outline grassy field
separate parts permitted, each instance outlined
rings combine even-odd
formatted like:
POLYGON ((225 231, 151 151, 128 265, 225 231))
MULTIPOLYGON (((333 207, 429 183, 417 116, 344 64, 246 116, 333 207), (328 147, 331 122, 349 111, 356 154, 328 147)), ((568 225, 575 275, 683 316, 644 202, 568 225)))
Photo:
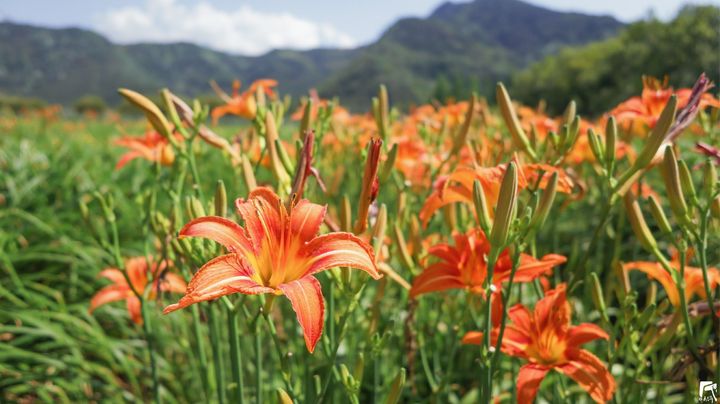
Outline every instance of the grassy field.
MULTIPOLYGON (((203 116, 185 120, 183 130, 159 136, 162 146, 173 150, 174 159, 134 159, 118 170, 116 164, 126 151, 117 139, 164 129, 145 120, 113 116, 70 118, 0 113, 0 402, 119 402, 134 401, 197 402, 475 402, 495 397, 506 403, 531 399, 530 391, 549 401, 676 402, 697 398, 697 382, 717 379, 718 320, 708 310, 718 285, 718 184, 710 168, 718 162, 695 150, 696 141, 719 147, 718 109, 707 108, 674 139, 665 138, 674 117, 656 122, 664 101, 649 125, 619 118, 616 136, 604 118, 582 120, 569 110, 564 117, 545 117, 541 111, 501 102, 499 108, 474 100, 401 112, 388 107, 381 92, 373 115, 346 115, 340 108, 299 111, 295 121, 276 101, 257 99, 258 109, 249 120, 223 118, 213 129, 224 142, 198 134, 203 116), (234 283, 224 296, 163 316, 162 309, 182 297, 145 284, 139 295, 143 324, 133 321, 124 302, 106 304, 89 313, 91 298, 111 282, 99 275, 104 268, 122 267, 129 257, 144 257, 148 262, 173 261, 172 271, 189 282, 203 264, 225 251, 214 242, 176 236, 188 221, 211 214, 227 217, 249 228, 234 212, 235 198, 248 198, 253 185, 268 186, 285 201, 301 177, 303 198, 328 207, 321 234, 345 230, 372 247, 372 270, 384 275, 377 280, 349 268, 351 259, 339 260, 335 268, 314 275, 322 285, 320 335, 295 315, 317 316, 290 303, 277 288, 271 295, 244 294, 234 283), (521 330, 516 303, 533 309, 551 303, 572 320, 550 310, 521 355, 483 335, 474 344, 468 332, 504 329, 505 341, 513 341, 521 330), (308 156, 301 125, 316 130, 311 161, 326 189, 307 171, 295 169, 308 156), (642 161, 655 138, 666 140, 683 164, 660 152, 653 163, 642 161), (593 323, 594 338, 567 339, 567 323, 593 323), (523 376, 529 364, 550 371, 534 389, 523 376), (461 279, 439 285, 430 272, 444 261, 444 276, 461 272, 461 279), (500 288, 506 304, 496 311, 484 296, 500 288), (573 359, 581 343, 583 347, 600 365, 573 359), (656 198, 671 227, 669 232, 648 197, 656 198), (485 283, 489 265, 508 277, 485 283), (649 225, 646 230, 631 204, 636 198, 649 225), (658 269, 634 271, 631 262, 647 261, 658 269), (271 122, 279 125, 279 142, 272 142, 271 122), (677 199, 684 197, 686 213, 679 216, 677 199), (680 195, 672 180, 672 167, 676 166, 680 195), (309 352, 309 335, 317 335, 314 352, 309 352), (384 140, 373 153, 369 140, 384 140), (678 260, 671 260, 671 249, 679 249, 678 260), (559 291, 567 285, 567 304, 559 291), (461 235, 473 235, 465 245, 461 235), (483 219, 483 204, 490 213, 483 219)), ((276 257, 295 252, 268 244, 261 248, 277 263, 254 270, 290 271, 296 263, 276 257)), ((172 121, 173 112, 162 106, 163 119, 172 121)), ((258 274, 264 286, 277 286, 258 274)))

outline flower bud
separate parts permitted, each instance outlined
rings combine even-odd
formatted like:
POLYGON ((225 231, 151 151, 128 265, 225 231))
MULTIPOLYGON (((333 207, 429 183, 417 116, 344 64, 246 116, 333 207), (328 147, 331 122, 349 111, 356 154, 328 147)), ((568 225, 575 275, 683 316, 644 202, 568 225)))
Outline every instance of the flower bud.
POLYGON ((687 204, 686 204, 681 183, 678 164, 672 147, 667 147, 665 151, 662 167, 662 175, 666 186, 666 190, 670 203, 671 208, 678 221, 685 223, 688 211, 687 204))
POLYGON ((395 237, 396 245, 400 252, 400 257, 402 262, 404 266, 410 270, 414 269, 414 264, 411 255, 408 250, 406 242, 401 229, 398 222, 396 221, 393 228, 395 237))
POLYGON ((697 201, 697 197, 695 189, 689 169, 685 161, 681 159, 682 160, 678 160, 678 165, 680 177, 680 181, 682 186, 682 190, 686 193, 692 203, 697 201))
POLYGON ((704 166, 703 175, 703 189, 706 198, 710 199, 714 196, 717 190, 718 184, 718 174, 715 165, 712 161, 708 160, 704 166))
POLYGON ((509 129, 516 146, 520 148, 534 161, 538 160, 536 153, 532 148, 516 114, 509 95, 507 91, 502 83, 497 83, 496 90, 496 95, 498 104, 505 122, 509 129))
POLYGON ((399 401, 405 381, 406 377, 406 373, 405 368, 400 368, 400 369, 391 386, 386 402, 386 404, 395 404, 399 401))
POLYGON ((588 129, 587 135, 588 137, 590 147, 594 157, 599 164, 605 161, 605 156, 602 145, 597 134, 595 133, 593 129, 588 129))
POLYGON ((218 180, 216 185, 216 189, 214 201, 215 205, 215 216, 225 217, 227 214, 227 195, 226 188, 222 180, 218 180))
POLYGON ((476 95, 472 93, 469 103, 465 118, 463 124, 460 129, 456 135, 453 139, 453 144, 451 152, 452 156, 460 151, 460 150, 466 143, 470 129, 475 108, 476 100, 476 95))
POLYGON ((257 188, 257 183, 254 174, 253 168, 247 156, 242 154, 241 159, 242 171, 245 184, 249 192, 257 188))
POLYGON ((290 182, 289 174, 287 172, 281 160, 276 141, 279 138, 275 121, 273 114, 269 111, 267 111, 265 116, 266 136, 266 141, 272 168, 277 181, 278 181, 280 187, 290 182))
POLYGON ((315 136, 313 131, 308 131, 303 138, 302 146, 300 149, 298 163, 295 171, 291 194, 297 199, 302 198, 304 191, 306 181, 308 176, 312 175, 312 165, 314 141, 315 136))
POLYGON ((641 151, 633 166, 636 169, 641 169, 649 165, 660 148, 664 141, 667 133, 674 120, 677 107, 677 99, 675 95, 672 95, 668 101, 659 118, 655 126, 651 131, 645 143, 644 147, 641 151))
POLYGON ((600 313, 601 317, 605 322, 609 322, 609 320, 605 303, 603 290, 597 274, 593 272, 590 274, 590 278, 592 287, 591 289, 593 302, 600 313))
POLYGON ((605 162, 609 167, 614 163, 616 156, 617 127, 615 118, 611 116, 608 120, 606 125, 605 138, 605 162))
POLYGON ((351 226, 352 221, 351 216, 352 216, 351 207, 350 201, 347 195, 343 195, 342 199, 342 203, 340 207, 340 224, 341 230, 347 232, 351 231, 351 226))
POLYGON ((118 91, 121 95, 133 105, 142 110, 150 123, 157 132, 169 139, 172 135, 171 126, 162 112, 151 100, 139 93, 128 89, 121 88, 118 91))
POLYGON ((570 125, 570 123, 574 121, 576 116, 576 110, 577 110, 575 101, 571 100, 568 104, 564 112, 563 117, 563 123, 570 125))
POLYGON ((475 178, 473 186, 473 199, 476 215, 481 228, 486 235, 490 234, 490 230, 492 226, 492 221, 489 212, 485 195, 481 184, 479 180, 475 178))
POLYGON ((498 200, 495 212, 495 216, 489 240, 491 245, 495 248, 503 248, 507 242, 510 231, 510 227, 517 211, 517 193, 518 183, 517 168, 515 162, 510 162, 507 167, 500 187, 498 200))
POLYGON ((383 247, 383 241, 385 236, 387 224, 387 208, 385 204, 382 204, 376 219, 375 225, 373 229, 373 247, 375 254, 375 260, 379 262, 379 257, 383 247))
POLYGON ((672 229, 666 216, 660 204, 654 195, 650 195, 647 199, 650 205, 650 212, 658 226, 663 233, 668 234, 672 233, 672 229))
POLYGON ((639 205, 631 193, 626 193, 624 199, 627 215, 634 233, 644 248, 649 251, 653 251, 657 249, 657 244, 655 239, 648 227, 642 213, 639 205))
POLYGON ((278 402, 282 404, 294 404, 294 402, 287 392, 283 389, 278 387, 276 391, 277 391, 278 398, 278 402))
POLYGON ((397 143, 395 142, 388 153, 387 158, 383 165, 383 167, 379 175, 379 183, 385 183, 389 177, 391 173, 395 163, 398 153, 399 148, 397 143))
POLYGON ((286 171, 287 172, 294 172, 295 168, 283 144, 279 139, 275 139, 275 147, 278 152, 279 157, 282 164, 286 171))
POLYGON ((299 128, 301 139, 302 137, 303 141, 307 133, 310 128, 312 116, 313 101, 312 97, 308 97, 305 106, 299 128))
POLYGON ((712 202, 710 206, 711 214, 711 216, 715 218, 716 220, 720 220, 720 196, 717 196, 712 202))
POLYGON ((542 227, 546 219, 553 204, 557 189, 558 177, 558 172, 553 172, 547 185, 544 190, 538 206, 534 212, 530 222, 529 227, 536 230, 542 227))
POLYGON ((367 218, 370 204, 373 202, 377 195, 378 189, 378 180, 377 176, 382 140, 378 139, 372 139, 368 146, 368 151, 360 196, 358 203, 358 216, 355 224, 354 233, 357 234, 364 232, 367 227, 367 218))

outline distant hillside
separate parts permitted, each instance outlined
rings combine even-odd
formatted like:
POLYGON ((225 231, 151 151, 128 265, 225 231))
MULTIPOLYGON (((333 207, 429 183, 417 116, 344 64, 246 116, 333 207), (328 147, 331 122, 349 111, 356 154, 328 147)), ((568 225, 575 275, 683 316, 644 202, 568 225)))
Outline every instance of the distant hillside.
POLYGON ((606 111, 630 96, 639 94, 642 88, 641 75, 649 75, 661 78, 665 75, 669 76, 671 84, 677 88, 691 86, 703 71, 717 84, 720 79, 720 8, 709 6, 685 7, 672 22, 666 23, 655 21, 644 21, 631 24, 617 36, 607 40, 580 47, 564 50, 539 62, 516 74, 512 81, 513 96, 527 103, 534 104, 544 98, 551 113, 560 113, 570 98, 575 98, 580 112, 594 114, 606 111))
POLYGON ((43 98, 52 102, 69 103, 86 94, 97 94, 113 104, 119 101, 114 89, 123 86, 150 92, 167 86, 182 94, 195 95, 209 92, 208 79, 214 79, 226 86, 235 77, 247 82, 262 77, 279 79, 281 92, 295 95, 304 94, 310 87, 318 87, 322 94, 339 95, 344 104, 358 110, 367 110, 371 98, 380 82, 388 85, 393 102, 401 104, 428 101, 439 76, 474 78, 481 90, 490 89, 496 80, 507 78, 512 72, 565 46, 583 44, 613 35, 623 25, 613 18, 551 11, 516 0, 476 0, 469 3, 444 3, 427 18, 408 18, 397 21, 375 43, 353 50, 323 49, 304 51, 278 50, 256 57, 236 56, 185 43, 118 45, 91 31, 78 29, 50 29, 7 22, 0 23, 0 93, 43 98))

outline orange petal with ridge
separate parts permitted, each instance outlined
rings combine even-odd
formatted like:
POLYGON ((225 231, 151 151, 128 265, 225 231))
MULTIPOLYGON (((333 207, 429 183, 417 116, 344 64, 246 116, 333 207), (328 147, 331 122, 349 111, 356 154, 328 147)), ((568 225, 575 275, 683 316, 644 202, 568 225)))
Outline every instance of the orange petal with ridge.
POLYGON ((304 337, 308 351, 312 353, 322 334, 324 319, 324 303, 321 286, 318 280, 310 275, 291 282, 282 284, 278 287, 291 302, 294 311, 303 330, 304 337))

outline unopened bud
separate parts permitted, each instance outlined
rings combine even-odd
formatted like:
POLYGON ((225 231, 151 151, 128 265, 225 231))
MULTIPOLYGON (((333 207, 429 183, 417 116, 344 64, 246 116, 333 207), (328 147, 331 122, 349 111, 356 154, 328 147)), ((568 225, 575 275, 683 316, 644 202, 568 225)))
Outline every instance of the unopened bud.
POLYGON ((246 155, 242 155, 241 158, 242 171, 245 184, 249 192, 257 188, 257 184, 252 165, 246 155))
POLYGON ((708 160, 704 166, 703 175, 703 190, 705 197, 709 199, 715 196, 718 186, 718 174, 715 165, 712 161, 708 160))
POLYGON ((460 129, 456 135, 453 139, 453 146, 450 154, 455 154, 459 152, 462 147, 466 144, 467 139, 470 129, 475 108, 476 100, 476 95, 472 93, 469 103, 465 118, 463 124, 460 129))
POLYGON ((658 226, 663 233, 668 234, 672 233, 672 229, 666 216, 660 204, 657 199, 654 195, 650 195, 647 199, 650 205, 650 212, 658 226))
POLYGON ((312 97, 308 97, 305 106, 300 124, 300 135, 302 139, 304 139, 308 130, 310 129, 312 117, 313 100, 312 97))
POLYGON ((682 189, 689 198, 692 204, 697 201, 697 197, 695 189, 689 169, 685 161, 681 159, 682 160, 678 160, 678 165, 682 189))
POLYGON ((406 376, 406 372, 404 368, 400 368, 400 369, 391 386, 386 402, 386 404, 396 404, 399 400, 401 396, 402 390, 405 383, 406 376))
POLYGON ((391 174, 393 168, 397 157, 399 148, 397 143, 395 142, 388 153, 387 158, 383 165, 383 167, 379 175, 379 179, 380 183, 385 183, 391 174))
POLYGON ((495 213, 495 216, 489 240, 492 246, 496 248, 503 248, 507 242, 510 231, 510 227, 517 211, 517 193, 518 181, 517 168, 515 162, 510 162, 507 167, 500 187, 498 200, 495 213))
POLYGON ((222 180, 218 180, 217 182, 215 196, 214 200, 215 206, 215 216, 225 217, 227 214, 227 195, 226 188, 222 180))
POLYGON ((605 156, 603 148, 599 138, 597 134, 592 129, 588 129, 587 135, 588 137, 590 147, 593 154, 595 158, 598 163, 605 161, 605 156))
POLYGON ((607 312, 602 286, 596 273, 591 273, 590 278, 592 287, 591 291, 593 301, 601 316, 604 322, 608 322, 609 318, 607 312))
POLYGON ((269 111, 267 111, 265 117, 266 137, 267 147, 269 152, 272 168, 277 181, 281 187, 284 185, 289 184, 290 180, 289 175, 282 162, 278 149, 276 140, 279 138, 275 121, 273 114, 269 111))
POLYGON ((498 104, 505 122, 508 127, 517 146, 523 150, 534 161, 538 160, 537 156, 528 139, 522 127, 512 104, 509 94, 502 83, 498 83, 496 87, 496 95, 498 104))
POLYGON ((571 100, 568 104, 564 112, 563 117, 563 121, 564 123, 569 125, 571 122, 575 120, 576 114, 576 110, 577 110, 575 101, 571 100))
POLYGON ((678 221, 685 223, 688 210, 683 193, 683 189, 681 183, 678 164, 672 147, 667 147, 665 151, 662 167, 663 178, 666 186, 666 190, 670 203, 671 208, 678 221))
POLYGON ((155 130, 166 138, 170 138, 172 135, 170 125, 166 118, 159 108, 149 99, 140 93, 127 89, 122 88, 117 91, 133 105, 143 111, 146 117, 155 130))
POLYGON ((649 251, 655 251, 657 248, 657 244, 655 239, 647 225, 642 213, 639 205, 631 193, 626 193, 624 199, 627 215, 634 233, 644 248, 649 251))
POLYGON ((387 208, 385 204, 382 204, 376 219, 375 225, 373 229, 373 240, 374 238, 373 246, 375 254, 375 260, 379 262, 380 255, 383 245, 383 241, 385 236, 387 224, 387 208))
POLYGON ((278 401, 282 404, 294 404, 294 402, 287 392, 283 389, 278 387, 277 389, 278 401))
POLYGON ((617 128, 617 126, 615 118, 611 116, 608 120, 606 125, 605 138, 605 163, 609 166, 614 162, 616 155, 617 128))
POLYGON ((367 218, 370 205, 377 195, 377 177, 382 140, 378 139, 372 139, 368 146, 368 151, 362 183, 360 198, 358 202, 358 216, 355 224, 354 233, 357 234, 364 232, 367 227, 367 218))
POLYGON ((557 189, 558 177, 558 173, 554 171, 547 185, 544 190, 538 206, 532 216, 529 227, 536 230, 542 227, 546 219, 553 204, 557 189))
POLYGON ((492 227, 492 221, 490 216, 486 198, 480 181, 476 179, 473 185, 473 200, 476 214, 479 223, 483 231, 486 235, 490 234, 490 230, 492 227))
POLYGON ((649 165, 660 148, 670 127, 674 121, 677 105, 677 99, 675 95, 672 95, 668 101, 659 118, 655 126, 651 131, 640 154, 634 164, 635 169, 641 169, 649 165))

